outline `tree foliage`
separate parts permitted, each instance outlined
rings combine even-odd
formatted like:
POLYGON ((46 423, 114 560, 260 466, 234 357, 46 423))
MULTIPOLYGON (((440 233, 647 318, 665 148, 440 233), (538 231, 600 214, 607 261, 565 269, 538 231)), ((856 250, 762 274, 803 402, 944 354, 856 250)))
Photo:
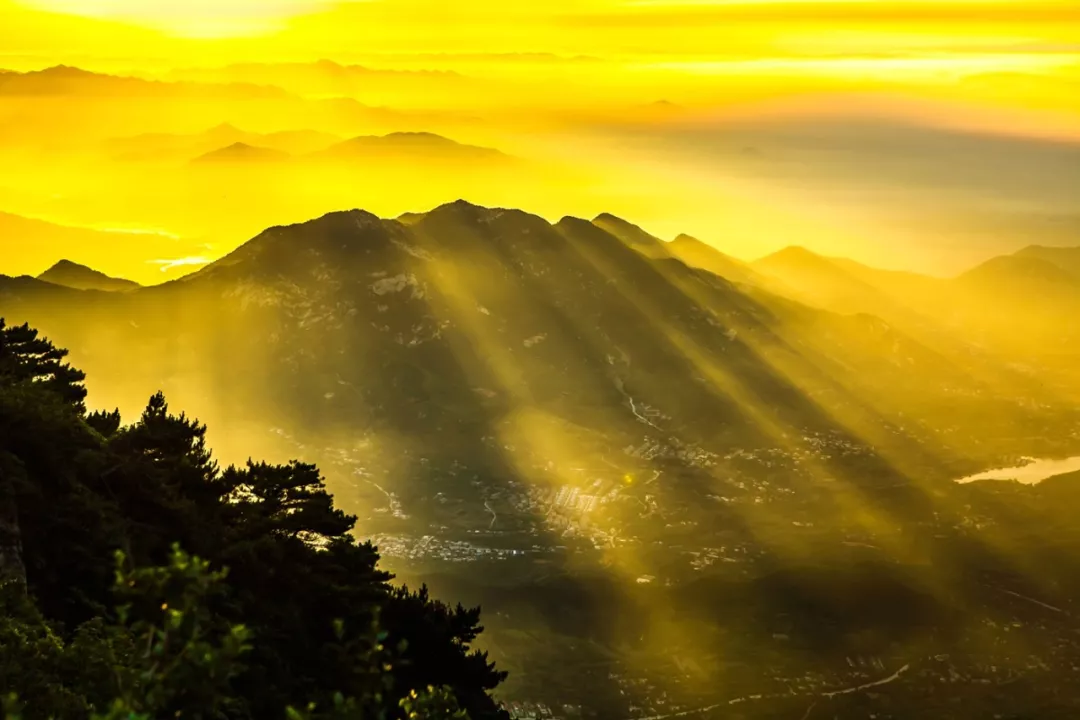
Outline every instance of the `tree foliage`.
POLYGON ((451 608, 427 595, 391 585, 391 576, 379 569, 376 548, 351 536, 355 519, 336 508, 316 466, 298 462, 219 468, 207 447, 203 424, 170 410, 163 394, 153 395, 139 420, 124 427, 117 412, 85 412, 84 375, 64 362, 66 355, 27 326, 8 328, 0 320, 0 573, 6 580, 0 639, 0 693, 17 693, 23 718, 300 718, 501 717, 489 693, 505 676, 470 645, 480 631, 478 609, 451 608))

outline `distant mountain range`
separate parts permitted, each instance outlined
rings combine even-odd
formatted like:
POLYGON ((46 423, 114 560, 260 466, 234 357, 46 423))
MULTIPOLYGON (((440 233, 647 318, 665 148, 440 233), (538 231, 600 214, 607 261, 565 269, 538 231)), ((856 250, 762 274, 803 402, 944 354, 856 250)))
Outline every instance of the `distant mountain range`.
POLYGON ((430 132, 396 132, 381 136, 360 136, 343 141, 313 155, 312 159, 327 160, 371 159, 383 157, 411 157, 428 161, 508 161, 510 157, 495 149, 459 143, 448 138, 430 132))
MULTIPOLYGON (((143 131, 147 128, 146 117, 159 117, 160 127, 172 130, 180 123, 211 122, 223 115, 243 124, 263 123, 269 114, 278 126, 301 125, 351 136, 359 130, 411 130, 455 128, 477 122, 473 115, 459 110, 418 108, 414 104, 400 110, 384 103, 369 104, 347 95, 313 96, 293 93, 276 86, 238 82, 210 82, 160 79, 106 74, 62 65, 35 71, 23 72, 0 70, 0 97, 19 99, 24 111, 12 128, 20 133, 21 143, 31 140, 54 145, 62 141, 65 146, 75 145, 80 138, 56 138, 49 133, 36 135, 32 118, 41 116, 49 128, 55 128, 64 119, 49 115, 49 102, 62 97, 70 108, 91 108, 82 129, 84 137, 92 139, 100 132, 111 128, 113 135, 143 131), (129 113, 118 112, 122 104, 129 113)), ((235 142, 249 142, 245 137, 231 137, 214 146, 203 148, 202 153, 235 142)), ((308 146, 292 150, 312 151, 319 146, 308 146)))
POLYGON ((285 154, 302 154, 324 149, 342 140, 339 136, 310 130, 296 130, 267 133, 249 132, 228 123, 224 123, 199 133, 187 134, 152 133, 113 139, 106 142, 106 151, 118 160, 141 161, 176 161, 189 160, 236 145, 270 149, 285 154))
POLYGON ((37 71, 21 72, 0 69, 0 96, 24 97, 43 96, 83 96, 87 97, 176 96, 214 98, 234 98, 238 96, 265 99, 282 99, 288 97, 288 93, 276 87, 239 83, 217 84, 213 83, 165 82, 133 77, 97 73, 70 66, 60 65, 37 71))
MULTIPOLYGON (((1072 395, 1080 385, 1080 326, 1071 320, 1080 309, 1080 250, 1073 248, 1049 248, 1032 246, 1010 255, 996 257, 954 278, 935 278, 915 273, 879 270, 847 259, 824 257, 801 247, 789 248, 749 264, 759 277, 754 282, 789 298, 834 312, 873 314, 957 359, 977 353, 996 355, 1003 361, 1027 368, 1026 372, 1064 383, 1059 389, 1072 395)), ((703 266, 710 256, 707 252, 691 262, 703 266)))
POLYGON ((289 153, 271 148, 255 146, 240 142, 203 154, 191 161, 195 163, 247 163, 254 162, 259 163, 284 161, 292 157, 289 153))
POLYGON ((149 134, 111 140, 106 149, 118 160, 159 162, 189 160, 199 163, 268 161, 335 162, 417 160, 436 163, 466 161, 486 163, 509 163, 513 158, 495 149, 460 143, 440 135, 428 132, 396 132, 383 135, 363 135, 344 140, 334 135, 307 130, 288 131, 263 134, 245 131, 228 124, 224 124, 192 135, 173 134, 149 134))

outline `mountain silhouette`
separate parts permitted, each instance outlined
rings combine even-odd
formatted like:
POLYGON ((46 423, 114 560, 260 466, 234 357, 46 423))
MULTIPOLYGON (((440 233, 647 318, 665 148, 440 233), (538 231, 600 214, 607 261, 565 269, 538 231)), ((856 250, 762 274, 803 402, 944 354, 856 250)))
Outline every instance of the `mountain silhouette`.
POLYGON ((1015 257, 1037 259, 1051 263, 1080 279, 1080 247, 1061 247, 1029 246, 1014 254, 1015 257))
POLYGON ((79 290, 124 291, 137 289, 140 285, 131 281, 111 277, 86 266, 66 260, 61 260, 37 277, 38 280, 79 290))
POLYGON ((234 145, 242 145, 285 153, 300 155, 324 149, 340 141, 340 136, 311 130, 290 130, 267 133, 249 132, 229 123, 223 123, 199 133, 185 134, 152 133, 112 139, 106 143, 106 149, 115 158, 120 160, 153 161, 190 159, 234 145))
POLYGON ((1035 382, 1030 367, 1041 366, 1041 383, 1052 377, 1057 392, 1070 396, 1080 388, 1080 376, 1075 369, 1080 353, 1080 331, 1069 319, 1080 307, 1080 282, 1070 263, 1076 256, 1076 249, 1031 247, 1012 255, 997 256, 953 278, 928 277, 914 273, 877 269, 843 258, 824 257, 804 248, 787 248, 750 264, 761 277, 760 286, 813 307, 846 314, 867 313, 881 318, 925 345, 936 348, 958 366, 976 368, 969 364, 977 358, 978 372, 991 372, 994 384, 1014 386, 1035 382))
POLYGON ((836 312, 852 313, 857 312, 873 314, 892 321, 905 312, 905 308, 880 286, 878 277, 866 274, 870 269, 863 270, 815 253, 803 247, 792 246, 750 263, 750 267, 761 276, 779 281, 793 299, 836 312))
POLYGON ((970 332, 975 332, 996 345, 1031 358, 1053 356, 1052 363, 1069 362, 1080 356, 1080 327, 1070 319, 1080 310, 1080 277, 1055 262, 1023 252, 1018 254, 994 258, 959 276, 952 282, 950 299, 956 313, 970 332))
POLYGON ((668 246, 669 251, 688 265, 706 270, 734 282, 764 285, 764 280, 757 275, 748 264, 725 254, 703 241, 686 234, 679 234, 668 246))
POLYGON ((509 160, 509 156, 495 149, 460 143, 440 135, 428 132, 396 132, 381 136, 359 136, 340 142, 312 155, 312 159, 336 161, 386 157, 413 157, 427 160, 470 161, 478 160, 488 162, 509 160))
POLYGON ((638 226, 608 213, 602 213, 592 220, 593 224, 603 229, 642 254, 653 259, 670 258, 669 247, 658 238, 651 235, 638 226))
POLYGON ((972 288, 1001 290, 1019 286, 1022 291, 1030 291, 1041 287, 1044 291, 1052 288, 1068 288, 1077 284, 1077 277, 1056 263, 1023 252, 1020 254, 993 258, 958 277, 957 281, 972 288))
POLYGON ((192 163, 257 163, 278 162, 287 160, 291 157, 288 153, 270 148, 253 146, 239 141, 228 146, 207 153, 193 159, 192 163))
POLYGON ((0 95, 13 96, 126 97, 179 97, 281 99, 289 97, 288 93, 275 87, 241 83, 222 84, 187 82, 168 82, 94 72, 71 66, 59 65, 45 69, 25 72, 0 71, 0 95))

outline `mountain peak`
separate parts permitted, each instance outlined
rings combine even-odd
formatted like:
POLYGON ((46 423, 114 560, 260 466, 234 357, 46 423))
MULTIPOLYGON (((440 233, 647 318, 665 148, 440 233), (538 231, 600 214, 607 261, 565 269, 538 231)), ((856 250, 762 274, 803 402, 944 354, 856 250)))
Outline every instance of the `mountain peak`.
POLYGON ((796 257, 809 258, 820 258, 821 256, 813 251, 803 246, 797 245, 789 245, 774 253, 774 256, 796 257))
POLYGON ((59 64, 37 71, 39 74, 57 77, 85 77, 98 74, 78 67, 63 64, 59 64))
POLYGON ((593 223, 616 223, 628 225, 633 225, 619 217, 607 212, 602 212, 593 218, 593 223))
POLYGON ((111 277, 86 266, 63 258, 36 278, 39 280, 62 286, 80 290, 123 291, 131 290, 141 287, 136 283, 123 279, 111 277))
POLYGON ((708 245, 697 238, 687 234, 681 233, 672 240, 672 245, 708 245))
POLYGON ((389 138, 412 139, 457 144, 457 142, 436 133, 425 131, 397 131, 386 134, 382 137, 389 138))
POLYGON ((1036 259, 1048 262, 1069 273, 1080 278, 1080 247, 1031 245, 1015 253, 1012 257, 1028 260, 1036 259))
POLYGON ((273 161, 287 159, 290 155, 282 151, 264 147, 251 145, 244 142, 236 142, 204 154, 194 159, 193 162, 232 161, 240 162, 249 161, 273 161))
POLYGON ((243 132, 238 127, 228 122, 223 122, 207 130, 207 133, 243 132))
POLYGON ((668 245, 670 252, 689 266, 706 270, 731 282, 761 285, 761 280, 745 262, 729 256, 708 243, 690 235, 683 233, 675 237, 668 245))
POLYGON ((626 220, 607 212, 597 215, 591 223, 613 235, 629 246, 651 257, 662 257, 667 256, 668 252, 663 241, 647 232, 640 227, 626 220))
POLYGON ((780 264, 787 265, 796 264, 819 263, 828 259, 802 246, 791 245, 764 257, 754 262, 759 263, 767 266, 780 264))
POLYGON ((1051 261, 1041 257, 1016 254, 1016 255, 995 257, 968 271, 958 278, 961 282, 972 283, 987 283, 992 285, 1008 282, 1015 283, 1019 282, 1042 283, 1048 285, 1072 286, 1077 278, 1066 269, 1051 261))
POLYGON ((462 198, 445 203, 433 209, 432 212, 442 209, 468 210, 471 211, 486 211, 491 209, 489 208, 472 203, 462 198))
POLYGON ((384 135, 361 135, 344 140, 316 153, 313 157, 328 159, 354 159, 358 157, 376 159, 407 155, 421 155, 428 160, 446 160, 461 161, 465 160, 504 161, 511 158, 498 149, 466 144, 435 133, 418 131, 392 132, 384 135))

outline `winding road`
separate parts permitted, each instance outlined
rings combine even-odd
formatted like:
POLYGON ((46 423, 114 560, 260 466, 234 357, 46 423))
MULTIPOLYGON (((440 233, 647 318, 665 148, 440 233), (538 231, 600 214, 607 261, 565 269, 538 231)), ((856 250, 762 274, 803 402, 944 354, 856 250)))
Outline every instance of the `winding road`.
MULTIPOLYGON (((631 720, 665 720, 702 714, 722 707, 760 700, 798 697, 798 694, 755 694, 704 707, 669 714, 635 718, 631 720)), ((900 679, 911 668, 910 664, 906 664, 889 676, 879 680, 843 689, 807 695, 807 698, 833 698, 838 696, 852 694, 875 687, 892 683, 900 679)), ((817 704, 816 699, 807 710, 802 720, 806 720, 817 704)))

